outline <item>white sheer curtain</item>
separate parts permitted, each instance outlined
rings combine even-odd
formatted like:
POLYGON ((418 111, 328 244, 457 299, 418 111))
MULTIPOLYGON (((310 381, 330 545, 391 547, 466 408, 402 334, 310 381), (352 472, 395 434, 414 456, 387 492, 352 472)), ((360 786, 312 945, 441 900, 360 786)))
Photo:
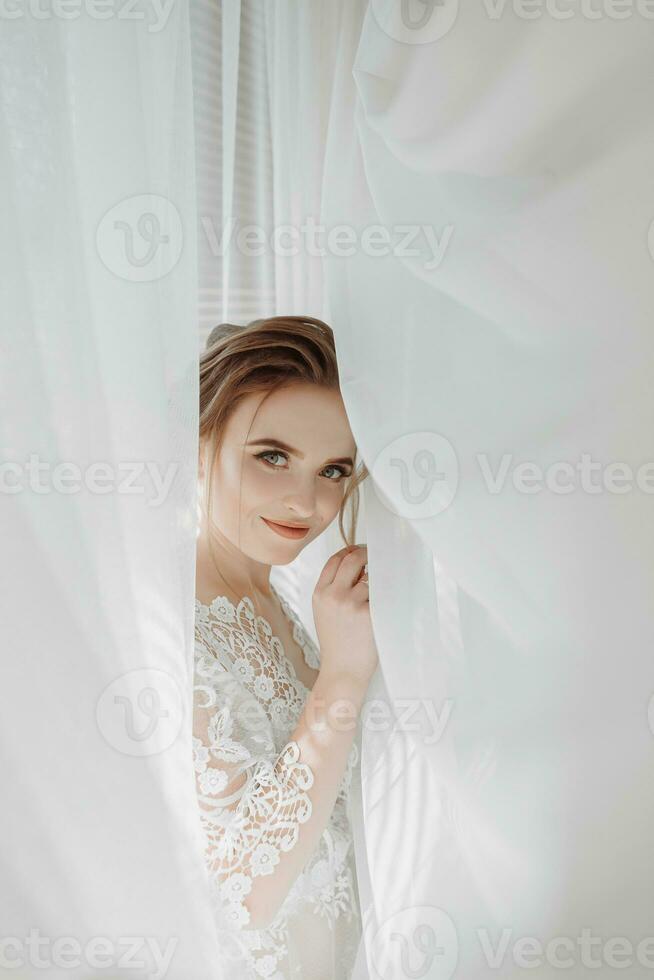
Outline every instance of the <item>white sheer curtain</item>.
POLYGON ((370 961, 386 976, 400 976, 409 952, 436 975, 520 977, 528 964, 540 965, 538 976, 558 977, 565 962, 573 975, 613 976, 619 958, 638 977, 651 965, 651 920, 654 796, 651 731, 653 542, 651 448, 654 281, 648 234, 654 213, 651 165, 654 125, 648 92, 654 24, 633 10, 628 20, 601 16, 526 21, 507 8, 501 26, 490 21, 486 5, 426 6, 410 27, 399 17, 400 4, 379 2, 366 9, 361 28, 344 22, 342 87, 331 120, 324 187, 326 223, 350 222, 360 236, 375 223, 385 226, 394 247, 384 256, 362 245, 348 261, 328 259, 328 301, 345 370, 344 395, 358 443, 376 481, 368 506, 371 595, 386 690, 392 698, 431 698, 445 727, 435 744, 423 709, 420 730, 389 737, 367 733, 363 762, 363 823, 368 875, 365 893, 370 961), (506 482, 493 487, 489 479, 508 466, 506 482))
MULTIPOLYGON (((240 309, 229 283, 261 289, 261 313, 290 311, 322 314, 336 330, 344 396, 358 444, 373 475, 365 500, 373 614, 382 667, 370 696, 389 703, 395 725, 366 725, 356 840, 367 936, 356 977, 417 975, 518 977, 535 961, 542 976, 558 976, 562 967, 611 976, 621 954, 636 976, 646 966, 651 867, 654 790, 649 774, 654 746, 647 712, 653 684, 651 472, 639 468, 651 458, 652 262, 651 116, 648 81, 653 26, 639 7, 620 20, 608 9, 558 18, 549 4, 537 20, 520 17, 517 5, 443 5, 360 0, 346 4, 229 4, 232 55, 244 44, 267 50, 267 81, 257 92, 243 84, 228 125, 233 147, 249 96, 270 123, 269 189, 261 223, 291 224, 301 248, 293 258, 269 257, 265 276, 239 255, 222 267, 223 311, 240 309), (335 234, 322 257, 307 254, 306 214, 335 234)), ((321 555, 316 552, 286 572, 304 609, 321 555)), ((233 208, 240 172, 233 154, 224 162, 233 208)))
POLYGON ((3 644, 0 718, 3 788, 0 827, 1 972, 18 977, 127 976, 217 978, 220 972, 204 886, 190 741, 197 431, 196 242, 190 47, 187 8, 184 3, 161 8, 146 4, 131 8, 131 16, 96 18, 83 7, 70 19, 43 5, 40 18, 26 5, 0 27, 0 153, 2 324, 0 379, 2 588, 0 598, 3 644))

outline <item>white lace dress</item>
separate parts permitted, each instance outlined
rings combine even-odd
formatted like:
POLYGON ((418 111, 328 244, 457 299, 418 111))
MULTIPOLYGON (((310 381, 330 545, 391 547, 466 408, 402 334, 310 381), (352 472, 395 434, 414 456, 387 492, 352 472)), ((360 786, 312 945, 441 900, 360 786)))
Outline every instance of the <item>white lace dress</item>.
MULTIPOLYGON (((313 771, 301 758, 297 742, 290 740, 309 693, 265 618, 255 615, 252 600, 246 596, 236 605, 221 595, 208 606, 196 599, 193 745, 202 838, 225 977, 229 980, 349 980, 361 934, 360 912, 350 823, 349 788, 359 757, 357 730, 333 812, 316 848, 267 929, 249 927, 249 912, 243 901, 257 875, 273 875, 281 853, 295 846, 301 824, 310 817, 313 771)), ((319 651, 288 602, 271 586, 292 628, 292 634, 310 668, 319 668, 319 651)))

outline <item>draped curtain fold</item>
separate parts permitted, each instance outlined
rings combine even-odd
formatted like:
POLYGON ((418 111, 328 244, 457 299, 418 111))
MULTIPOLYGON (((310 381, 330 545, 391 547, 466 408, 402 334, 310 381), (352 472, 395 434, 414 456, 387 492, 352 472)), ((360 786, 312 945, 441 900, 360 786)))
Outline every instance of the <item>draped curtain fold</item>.
POLYGON ((121 975, 179 978, 221 976, 199 840, 190 732, 197 452, 196 215, 189 12, 183 2, 164 8, 143 5, 129 17, 94 18, 86 7, 67 20, 45 6, 2 21, 0 32, 1 303, 0 382, 2 587, 0 601, 3 641, 0 732, 4 794, 0 817, 2 971, 19 977, 121 975))
POLYGON ((424 964, 440 933, 440 975, 521 976, 526 965, 517 944, 526 937, 542 976, 558 976, 563 965, 611 976, 616 962, 602 944, 622 937, 634 976, 648 964, 636 954, 648 927, 654 794, 651 778, 652 614, 651 436, 654 287, 651 240, 654 194, 649 176, 654 127, 648 96, 654 24, 638 17, 524 21, 509 11, 495 32, 483 5, 434 7, 423 29, 408 28, 395 3, 371 2, 358 35, 346 26, 347 63, 326 149, 323 212, 327 224, 348 221, 360 234, 383 225, 394 247, 383 256, 362 245, 349 260, 327 259, 325 292, 346 370, 343 391, 355 437, 375 480, 368 513, 372 605, 385 685, 391 699, 410 697, 420 722, 412 733, 364 737, 362 817, 369 963, 384 975, 398 975, 408 948, 424 964), (421 702, 430 698, 440 718, 435 743, 421 702), (594 954, 580 953, 586 931, 595 938, 594 954))

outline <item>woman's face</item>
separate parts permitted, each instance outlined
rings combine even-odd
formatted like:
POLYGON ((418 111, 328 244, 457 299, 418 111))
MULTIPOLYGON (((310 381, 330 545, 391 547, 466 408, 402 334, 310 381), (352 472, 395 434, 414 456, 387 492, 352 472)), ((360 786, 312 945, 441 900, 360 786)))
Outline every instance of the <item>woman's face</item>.
MULTIPOLYGON (((269 394, 257 393, 246 397, 237 405, 226 426, 213 477, 212 520, 224 538, 253 560, 272 565, 281 565, 291 562, 307 544, 325 530, 338 513, 344 493, 347 477, 352 473, 356 449, 340 392, 298 382, 269 394), (309 529, 294 536, 284 535, 276 524, 285 523, 309 529)), ((201 477, 204 473, 204 447, 201 447, 201 477)))

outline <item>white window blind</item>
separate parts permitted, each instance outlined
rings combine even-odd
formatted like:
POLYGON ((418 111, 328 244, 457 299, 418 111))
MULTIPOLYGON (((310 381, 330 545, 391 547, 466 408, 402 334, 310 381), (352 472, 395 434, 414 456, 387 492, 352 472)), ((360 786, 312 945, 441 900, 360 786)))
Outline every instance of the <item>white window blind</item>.
POLYGON ((238 233, 254 225, 269 240, 273 219, 273 179, 270 107, 263 4, 258 0, 192 0, 191 11, 198 217, 199 321, 201 347, 212 325, 227 319, 243 324, 256 317, 275 314, 274 271, 273 254, 268 246, 260 247, 261 255, 252 255, 253 245, 243 247, 238 233))

